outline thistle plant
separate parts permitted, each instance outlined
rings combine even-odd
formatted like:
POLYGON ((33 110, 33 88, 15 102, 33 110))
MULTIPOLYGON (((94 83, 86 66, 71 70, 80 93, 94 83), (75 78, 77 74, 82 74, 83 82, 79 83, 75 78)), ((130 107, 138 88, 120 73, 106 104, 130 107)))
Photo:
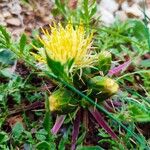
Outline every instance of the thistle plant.
MULTIPOLYGON (((38 53, 32 53, 38 61, 43 64, 55 75, 59 77, 83 92, 93 99, 95 99, 95 103, 103 105, 102 102, 109 98, 113 95, 117 93, 119 87, 117 83, 106 75, 110 69, 111 63, 111 53, 105 51, 97 53, 95 49, 92 46, 92 39, 93 33, 89 34, 86 33, 82 24, 75 26, 70 22, 64 28, 61 24, 50 26, 50 31, 42 29, 44 36, 39 37, 39 41, 43 44, 43 48, 36 48, 38 53)), ((51 111, 58 114, 55 124, 52 130, 51 129, 52 133, 56 134, 61 126, 65 118, 68 113, 75 113, 77 118, 74 123, 79 124, 80 120, 78 115, 81 114, 75 112, 80 111, 80 108, 84 108, 90 111, 101 127, 103 127, 112 137, 116 139, 117 137, 115 133, 112 130, 102 118, 101 114, 95 108, 89 104, 85 102, 84 98, 82 99, 76 94, 75 94, 70 91, 65 87, 61 85, 60 87, 49 96, 49 107, 51 111)), ((78 135, 73 132, 72 136, 72 149, 74 149, 76 141, 74 139, 76 139, 78 135)), ((77 131, 79 130, 79 126, 74 126, 77 131)))
MULTIPOLYGON (((61 20, 68 20, 73 19, 65 26, 60 23, 56 24, 54 21, 48 30, 42 29, 43 34, 36 39, 28 37, 24 34, 21 36, 19 41, 14 41, 7 32, 4 27, 0 26, 0 57, 3 58, 3 54, 7 55, 9 50, 13 51, 16 55, 11 56, 19 58, 32 68, 38 75, 44 74, 48 77, 57 81, 58 85, 55 90, 47 96, 44 91, 46 101, 45 110, 45 115, 41 132, 40 131, 42 142, 37 144, 36 149, 41 149, 45 143, 47 149, 54 149, 53 140, 54 135, 58 133, 63 123, 70 121, 72 124, 72 132, 71 149, 74 150, 76 147, 77 139, 79 132, 81 121, 83 121, 83 127, 88 128, 84 121, 90 118, 89 113, 94 117, 89 119, 95 119, 99 125, 103 129, 111 136, 115 143, 122 144, 123 148, 118 149, 134 149, 137 143, 134 141, 137 140, 140 144, 140 149, 146 149, 145 138, 141 137, 141 131, 134 127, 133 123, 145 123, 150 120, 149 107, 150 106, 148 97, 150 92, 149 75, 150 70, 140 70, 142 69, 134 66, 134 72, 126 73, 118 77, 118 75, 126 69, 130 64, 135 65, 134 62, 142 54, 148 52, 150 45, 150 41, 148 25, 148 18, 144 11, 145 21, 145 26, 143 22, 136 20, 130 20, 124 23, 118 23, 110 27, 96 26, 99 20, 93 18, 96 12, 96 0, 91 1, 85 0, 78 2, 74 9, 70 9, 66 4, 60 0, 55 0, 57 10, 56 11, 65 17, 61 20), (142 78, 144 87, 141 86, 146 94, 145 95, 140 90, 141 95, 131 86, 126 85, 126 81, 132 81, 128 76, 139 74, 142 78), (106 115, 111 119, 109 123, 113 125, 114 121, 119 125, 114 127, 113 131, 105 119, 104 115, 106 115), (53 127, 51 126, 50 111, 57 115, 55 123, 53 127), (113 68, 112 59, 114 56, 117 61, 124 61, 126 62, 113 68), (117 83, 121 83, 121 90, 118 92, 119 86, 117 83), (128 131, 126 135, 122 128, 128 131), (131 140, 133 146, 128 146, 131 140), (113 54, 113 57, 110 52, 105 50, 111 50, 113 54), (32 46, 28 44, 32 40, 32 46), (119 92, 118 96, 112 97, 119 92), (71 22, 76 22, 76 26, 71 22), (125 125, 124 125, 120 122, 125 122, 125 125), (43 136, 44 134, 45 140, 43 141, 43 136), (113 79, 115 75, 116 80, 113 79), (133 58, 138 54, 139 53, 137 57, 133 58), (33 52, 33 46, 35 49, 33 52), (140 133, 139 135, 135 133, 140 133)), ((12 91, 12 86, 6 86, 2 84, 1 89, 0 100, 4 108, 6 101, 2 101, 6 96, 9 91, 9 87, 12 91)), ((111 139, 106 139, 105 134, 100 142, 112 143, 111 139)), ((58 149, 64 149, 65 142, 62 139, 59 143, 62 148, 58 147, 58 149)), ((0 147, 4 136, 8 140, 4 133, 0 132, 1 139, 0 142, 0 147)), ((21 90, 21 94, 26 95, 26 88, 22 88, 25 90, 21 90)), ((2 112, 1 119, 3 122, 5 116, 5 112, 2 112)), ((63 136, 67 139, 70 128, 63 136)), ((11 147, 12 139, 5 144, 11 147)), ((18 97, 19 94, 14 94, 13 91, 11 96, 18 97)), ((8 63, 8 55, 5 59, 8 63)), ((9 107, 8 110, 6 108, 6 114, 8 113, 9 107)), ((28 77, 23 84, 27 82, 28 77)), ((23 132, 24 134, 28 134, 28 132, 23 132)), ((7 149, 6 146, 1 149, 7 149)), ((4 59, 1 58, 2 64, 4 59)), ((82 141, 80 137, 78 141, 82 141)), ((35 123, 33 128, 36 128, 35 123)), ((18 136, 19 141, 20 140, 20 136, 18 136)), ((14 82, 22 84, 20 82, 14 82)), ((17 127, 16 132, 18 133, 17 127)), ((43 97, 43 92, 41 96, 43 97)))
MULTIPOLYGON (((39 41, 36 40, 37 44, 35 47, 37 51, 33 53, 31 46, 28 45, 26 36, 24 35, 21 37, 19 43, 13 43, 5 29, 1 27, 1 48, 7 48, 11 50, 15 53, 18 58, 22 59, 35 70, 51 78, 58 82, 57 90, 56 90, 50 95, 46 104, 46 116, 43 125, 47 132, 50 138, 50 123, 49 119, 50 114, 49 110, 57 115, 56 121, 51 131, 53 134, 57 134, 63 123, 66 118, 71 116, 73 124, 72 141, 72 149, 75 149, 75 147, 79 131, 81 118, 81 112, 87 110, 91 113, 93 117, 104 130, 114 139, 119 139, 115 133, 110 127, 105 120, 103 116, 99 110, 110 118, 115 121, 131 135, 141 144, 142 140, 133 132, 121 123, 116 116, 111 114, 114 110, 112 108, 112 104, 120 108, 122 104, 120 101, 109 101, 110 97, 117 93, 119 87, 115 80, 113 79, 113 75, 118 75, 119 72, 125 70, 131 62, 130 60, 114 68, 111 68, 112 57, 110 52, 104 50, 100 52, 94 49, 93 45, 93 40, 92 38, 95 33, 87 34, 84 29, 84 25, 82 24, 74 26, 70 21, 67 26, 63 27, 61 24, 50 26, 50 33, 49 31, 42 29, 44 34, 39 37, 39 41), (34 60, 32 56, 36 57, 36 61, 34 60), (37 61, 43 66, 41 67, 38 63, 37 65, 37 61), (28 52, 32 50, 32 55, 28 52)), ((117 81, 121 81, 122 78, 132 75, 137 74, 141 74, 148 73, 148 70, 139 70, 132 73, 128 73, 121 76, 122 77, 117 77, 117 81)), ((129 109, 132 110, 129 116, 133 114, 137 108, 130 105, 129 109)), ((140 109, 137 113, 133 118, 134 119, 139 117, 140 109)), ((149 115, 142 115, 147 122, 149 115)), ((125 96, 128 104, 129 98, 125 96)), ((124 111, 122 114, 124 115, 124 111)))

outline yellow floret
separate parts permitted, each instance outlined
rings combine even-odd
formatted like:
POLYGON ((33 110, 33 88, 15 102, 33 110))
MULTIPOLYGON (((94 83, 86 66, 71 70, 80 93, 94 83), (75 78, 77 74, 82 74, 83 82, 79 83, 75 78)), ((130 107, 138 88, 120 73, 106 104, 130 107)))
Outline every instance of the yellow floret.
MULTIPOLYGON (((74 59, 74 67, 80 68, 92 65, 95 59, 94 60, 94 55, 91 55, 91 51, 90 50, 92 42, 92 34, 87 36, 86 35, 83 25, 81 23, 79 26, 73 27, 72 23, 69 22, 65 28, 60 24, 56 25, 55 23, 53 27, 51 25, 50 27, 51 33, 47 32, 49 31, 47 30, 42 29, 44 35, 43 37, 39 37, 40 42, 44 45, 44 49, 45 49, 49 57, 53 60, 61 62, 61 64, 65 64, 68 60, 74 59)), ((38 56, 35 54, 37 58, 40 62, 45 62, 46 58, 43 56, 39 54, 38 56)))

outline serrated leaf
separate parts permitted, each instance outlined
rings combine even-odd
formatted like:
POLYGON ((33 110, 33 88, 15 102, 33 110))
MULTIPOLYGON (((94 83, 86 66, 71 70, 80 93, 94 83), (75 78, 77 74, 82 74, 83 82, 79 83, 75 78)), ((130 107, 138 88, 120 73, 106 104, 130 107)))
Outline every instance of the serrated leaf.
POLYGON ((2 40, 2 43, 4 44, 4 40, 5 41, 5 45, 4 45, 3 46, 5 47, 1 47, 2 45, 0 47, 1 48, 9 48, 10 46, 10 35, 9 34, 4 27, 0 25, 0 33, 1 37, 0 44, 2 40))
POLYGON ((25 34, 21 34, 23 35, 21 36, 19 44, 20 48, 20 52, 23 53, 24 51, 27 40, 27 38, 25 34))
POLYGON ((45 96, 46 98, 45 106, 46 110, 45 117, 44 116, 43 126, 45 130, 45 132, 46 130, 49 135, 51 128, 51 119, 49 107, 49 100, 47 96, 45 96))
POLYGON ((45 116, 43 124, 44 129, 48 132, 46 133, 50 133, 51 123, 50 115, 50 111, 47 111, 45 115, 45 116))
POLYGON ((15 138, 19 139, 24 130, 24 128, 22 124, 23 123, 17 122, 14 126, 12 130, 12 133, 15 138))
POLYGON ((46 137, 48 133, 43 129, 40 129, 35 135, 37 139, 37 140, 42 141, 46 140, 46 137))

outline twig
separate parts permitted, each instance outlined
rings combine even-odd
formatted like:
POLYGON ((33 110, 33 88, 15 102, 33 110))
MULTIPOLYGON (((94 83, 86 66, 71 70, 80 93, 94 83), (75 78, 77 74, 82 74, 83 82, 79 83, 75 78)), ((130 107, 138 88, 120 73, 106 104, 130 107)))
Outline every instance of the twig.
POLYGON ((22 107, 16 110, 10 111, 10 112, 7 116, 8 119, 10 117, 18 114, 24 112, 36 109, 39 108, 37 109, 42 108, 44 108, 44 102, 35 102, 31 104, 24 107, 20 106, 22 107))

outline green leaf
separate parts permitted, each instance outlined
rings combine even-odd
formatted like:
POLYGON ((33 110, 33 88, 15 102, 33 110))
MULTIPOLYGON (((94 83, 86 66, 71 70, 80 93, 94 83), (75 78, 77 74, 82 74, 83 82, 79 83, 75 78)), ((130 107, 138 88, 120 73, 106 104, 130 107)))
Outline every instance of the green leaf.
POLYGON ((0 69, 0 73, 5 77, 12 78, 14 73, 10 71, 10 68, 5 68, 1 70, 0 69))
POLYGON ((23 35, 21 36, 19 44, 20 48, 20 52, 23 53, 24 51, 27 40, 27 38, 25 34, 21 34, 23 35))
POLYGON ((77 144, 81 144, 84 139, 85 139, 86 135, 86 131, 84 131, 79 137, 77 140, 77 144))
POLYGON ((68 71, 68 73, 71 68, 74 62, 74 58, 69 60, 68 60, 64 66, 65 67, 68 69, 65 71, 68 71))
POLYGON ((149 122, 150 120, 150 112, 149 114, 147 109, 147 111, 144 111, 144 109, 142 109, 135 105, 132 104, 128 106, 128 111, 129 109, 130 116, 134 121, 141 122, 149 122))
POLYGON ((2 94, 0 94, 0 103, 3 101, 4 95, 2 94))
POLYGON ((44 141, 42 142, 41 142, 36 145, 36 149, 39 150, 51 150, 51 147, 49 143, 45 141, 44 141))
POLYGON ((69 137, 68 137, 70 133, 70 128, 68 128, 66 132, 65 131, 65 135, 64 133, 63 136, 60 141, 58 147, 59 150, 65 150, 66 149, 66 145, 69 143, 70 143, 69 137))
POLYGON ((43 129, 40 129, 35 135, 37 139, 37 140, 42 141, 46 140, 46 137, 48 133, 43 129))
POLYGON ((68 81, 68 78, 64 68, 64 64, 63 66, 60 62, 52 60, 48 55, 46 52, 46 55, 47 63, 49 67, 54 74, 55 75, 65 80, 66 81, 68 81))
POLYGON ((14 52, 13 54, 10 50, 4 49, 1 51, 0 52, 0 63, 4 64, 9 65, 13 64, 14 60, 14 52))
POLYGON ((9 138, 7 134, 8 133, 6 133, 2 131, 1 133, 0 131, 0 144, 1 144, 8 141, 9 139, 9 138))
POLYGON ((10 36, 4 27, 0 25, 0 48, 9 48, 10 46, 10 36))
POLYGON ((90 17, 94 16, 97 10, 97 3, 95 3, 97 2, 93 3, 91 7, 93 8, 91 8, 90 17))
POLYGON ((21 95, 19 91, 17 91, 13 93, 12 96, 15 102, 19 104, 21 101, 21 95))
POLYGON ((30 150, 34 149, 32 145, 27 143, 24 143, 23 148, 23 150, 30 150))
POLYGON ((65 4, 60 0, 55 0, 55 5, 57 6, 57 10, 62 14, 63 14, 65 18, 67 18, 67 14, 68 15, 66 11, 67 8, 65 6, 67 5, 63 5, 65 4))
POLYGON ((99 146, 84 146, 82 147, 78 147, 77 150, 105 150, 99 146))
POLYGON ((44 128, 47 132, 48 133, 49 133, 51 128, 51 124, 50 111, 46 111, 45 117, 43 122, 43 126, 44 128))
POLYGON ((13 128, 12 131, 13 136, 18 139, 19 139, 22 134, 24 130, 24 128, 22 124, 23 123, 17 122, 13 128))
POLYGON ((133 25, 133 34, 137 39, 141 40, 145 40, 147 38, 147 34, 145 28, 145 26, 143 22, 139 20, 132 20, 131 23, 133 23, 134 27, 133 25))
POLYGON ((142 60, 140 64, 142 65, 140 66, 146 67, 150 67, 150 59, 145 59, 147 60, 142 60))

